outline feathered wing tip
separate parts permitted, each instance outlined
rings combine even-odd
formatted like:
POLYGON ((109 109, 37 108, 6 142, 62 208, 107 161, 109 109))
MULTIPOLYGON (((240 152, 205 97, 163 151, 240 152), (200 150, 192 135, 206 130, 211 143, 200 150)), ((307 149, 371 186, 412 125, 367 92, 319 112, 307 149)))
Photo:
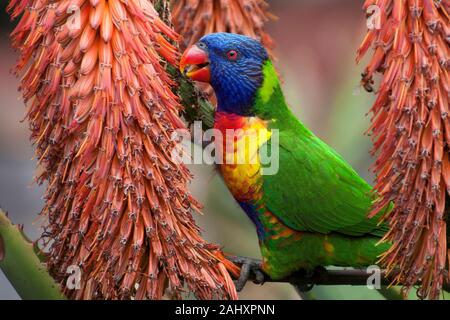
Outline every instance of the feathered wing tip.
POLYGON ((381 197, 371 213, 376 214, 392 200, 396 207, 384 217, 390 223, 390 230, 384 239, 393 243, 392 248, 380 260, 389 271, 396 267, 401 270, 396 280, 405 284, 405 293, 415 284, 422 283, 418 292, 420 297, 438 298, 444 281, 448 276, 448 257, 446 220, 449 216, 445 201, 450 191, 450 125, 449 104, 450 82, 449 72, 450 64, 450 22, 450 1, 416 0, 367 0, 363 7, 380 14, 379 28, 370 29, 358 52, 358 62, 372 45, 374 53, 363 75, 362 84, 370 90, 373 84, 372 77, 379 72, 381 77, 376 100, 371 110, 373 115, 371 128, 374 144, 373 152, 378 155, 373 167, 376 177, 376 189, 381 197))
POLYGON ((51 273, 60 283, 68 297, 79 299, 161 299, 167 292, 173 298, 181 298, 187 290, 202 299, 223 298, 238 298, 233 283, 222 261, 232 268, 221 254, 219 248, 204 241, 191 215, 201 207, 188 192, 186 186, 191 177, 186 167, 173 161, 171 155, 176 143, 172 138, 173 131, 185 127, 179 116, 180 107, 178 99, 170 89, 175 84, 164 69, 165 61, 175 65, 180 55, 172 43, 179 40, 179 36, 160 19, 150 0, 31 0, 25 1, 11 0, 9 7, 12 18, 22 16, 12 35, 12 42, 21 54, 16 67, 17 74, 27 66, 20 88, 28 105, 27 115, 41 170, 37 182, 48 182, 42 215, 48 219, 42 239, 49 254, 48 266, 51 273), (69 290, 66 286, 68 268, 75 265, 81 268, 81 290, 69 290))
POLYGON ((182 47, 185 48, 199 40, 203 35, 216 32, 228 32, 242 34, 250 36, 262 41, 266 48, 270 51, 274 48, 274 42, 270 36, 264 31, 264 25, 267 21, 276 19, 277 18, 268 11, 268 3, 264 0, 180 0, 174 2, 172 11, 173 21, 176 30, 183 35, 182 47))

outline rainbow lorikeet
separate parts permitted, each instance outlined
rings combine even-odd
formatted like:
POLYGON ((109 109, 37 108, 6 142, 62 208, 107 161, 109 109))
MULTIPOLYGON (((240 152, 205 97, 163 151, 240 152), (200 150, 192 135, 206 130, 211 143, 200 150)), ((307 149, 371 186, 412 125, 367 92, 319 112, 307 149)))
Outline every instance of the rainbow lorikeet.
POLYGON ((311 270, 318 266, 338 266, 361 267, 374 264, 381 253, 388 249, 388 244, 377 244, 386 231, 386 225, 379 225, 377 218, 369 219, 368 214, 375 198, 371 186, 362 179, 342 157, 305 127, 291 112, 285 100, 276 71, 264 47, 257 41, 248 37, 229 33, 215 33, 204 37, 184 53, 179 67, 190 79, 211 83, 218 101, 214 126, 225 138, 215 140, 222 146, 223 164, 220 164, 220 171, 229 190, 256 227, 263 259, 261 269, 274 280, 284 278, 300 269, 311 270), (259 152, 260 147, 274 144, 271 138, 276 131, 278 135, 278 170, 276 174, 264 175, 259 152), (237 153, 243 153, 254 161, 235 163, 225 161, 230 155, 235 157, 237 153), (256 132, 261 139, 249 139, 250 146, 240 148, 239 145, 249 132, 256 132), (227 140, 226 130, 241 129, 241 134, 227 140))

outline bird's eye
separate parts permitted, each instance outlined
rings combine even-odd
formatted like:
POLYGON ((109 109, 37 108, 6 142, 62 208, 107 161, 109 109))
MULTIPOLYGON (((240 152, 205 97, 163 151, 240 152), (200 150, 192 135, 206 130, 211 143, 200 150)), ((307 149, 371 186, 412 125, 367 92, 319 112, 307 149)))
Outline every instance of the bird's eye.
POLYGON ((202 42, 199 42, 197 45, 198 47, 202 49, 206 49, 206 44, 202 42))
POLYGON ((227 52, 227 58, 232 61, 233 61, 237 60, 238 56, 238 52, 235 50, 231 50, 227 52))

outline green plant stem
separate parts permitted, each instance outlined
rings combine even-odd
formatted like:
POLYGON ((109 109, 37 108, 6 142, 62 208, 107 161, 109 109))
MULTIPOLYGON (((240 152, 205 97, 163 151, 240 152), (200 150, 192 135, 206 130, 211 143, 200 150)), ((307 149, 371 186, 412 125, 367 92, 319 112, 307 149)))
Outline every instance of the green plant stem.
POLYGON ((13 225, 4 212, 0 211, 0 268, 5 274, 21 298, 25 300, 56 300, 65 299, 60 291, 59 286, 48 273, 44 264, 39 259, 34 250, 32 243, 26 240, 22 232, 17 226, 13 225))
POLYGON ((174 67, 168 65, 167 69, 171 76, 177 83, 176 93, 178 94, 181 99, 181 103, 184 107, 183 114, 186 121, 189 125, 196 121, 202 121, 203 130, 212 129, 214 125, 214 115, 215 109, 204 95, 194 84, 194 83, 185 77, 174 67))
POLYGON ((402 293, 399 287, 393 287, 387 288, 389 287, 384 287, 380 289, 378 289, 378 291, 385 299, 390 300, 405 300, 405 298, 402 293))

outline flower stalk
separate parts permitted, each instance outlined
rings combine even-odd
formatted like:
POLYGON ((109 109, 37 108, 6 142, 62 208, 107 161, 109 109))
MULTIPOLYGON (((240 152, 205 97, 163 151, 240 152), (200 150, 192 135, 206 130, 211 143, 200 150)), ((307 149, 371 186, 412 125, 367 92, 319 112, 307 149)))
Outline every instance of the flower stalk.
POLYGON ((20 89, 28 106, 27 116, 41 171, 37 179, 38 183, 49 182, 41 215, 48 219, 42 239, 44 251, 48 253, 48 269, 58 283, 65 283, 68 277, 67 270, 75 265, 82 270, 80 291, 64 288, 64 295, 74 299, 160 299, 164 296, 179 299, 191 292, 201 299, 236 299, 237 294, 227 269, 236 271, 236 267, 224 258, 218 246, 205 242, 192 216, 200 211, 200 205, 186 190, 191 176, 185 166, 173 161, 171 154, 177 143, 173 138, 174 131, 186 128, 180 117, 182 109, 179 99, 172 91, 176 84, 166 70, 169 65, 176 67, 179 56, 177 48, 179 37, 158 13, 151 0, 97 0, 25 1, 11 0, 9 9, 13 18, 22 16, 12 35, 12 44, 21 53, 15 72, 26 69, 20 89))
POLYGON ((26 239, 18 226, 13 225, 4 212, 0 211, 0 268, 4 273, 13 286, 20 297, 25 300, 57 300, 64 299, 59 286, 48 273, 45 265, 40 260, 34 251, 33 244, 26 239))
POLYGON ((377 98, 371 110, 373 115, 370 130, 374 143, 373 152, 377 157, 373 167, 376 177, 375 189, 381 197, 374 207, 372 215, 376 214, 392 201, 395 205, 393 210, 384 216, 391 228, 383 239, 393 243, 391 249, 382 256, 381 263, 389 270, 400 269, 393 282, 405 284, 405 293, 420 281, 419 297, 435 299, 439 297, 444 280, 448 279, 448 260, 450 256, 447 245, 448 197, 450 190, 450 128, 449 105, 450 81, 450 37, 450 2, 427 0, 365 0, 364 9, 375 14, 369 18, 377 21, 368 32, 357 54, 357 62, 373 47, 373 54, 363 74, 362 85, 372 92, 375 74, 381 75, 381 80, 376 87, 377 98))

